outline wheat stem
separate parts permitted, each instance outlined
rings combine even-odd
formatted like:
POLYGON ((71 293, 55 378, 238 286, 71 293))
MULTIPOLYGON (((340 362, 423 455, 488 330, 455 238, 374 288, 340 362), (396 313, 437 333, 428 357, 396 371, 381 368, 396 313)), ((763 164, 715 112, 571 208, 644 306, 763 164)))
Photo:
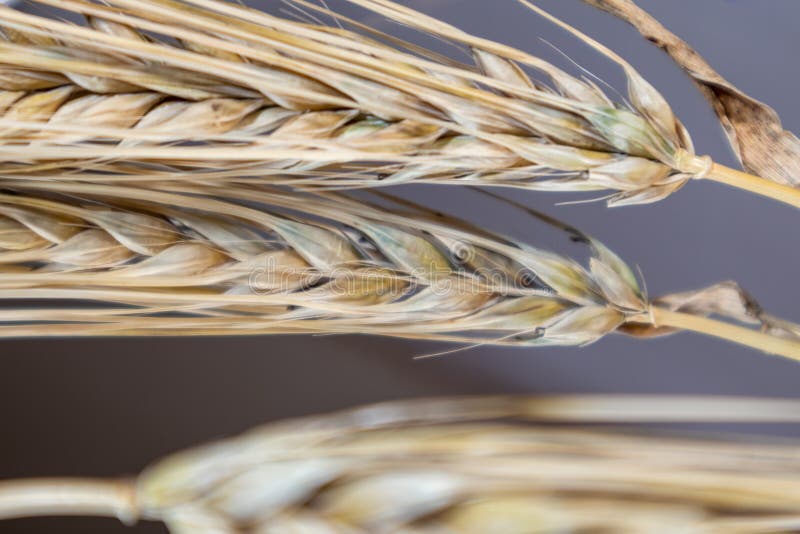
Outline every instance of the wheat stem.
POLYGON ((0 519, 7 519, 37 516, 85 515, 115 517, 124 522, 130 521, 137 516, 133 483, 126 480, 78 479, 60 478, 45 478, 41 479, 9 480, 0 482, 0 519))
POLYGON ((757 349, 766 353, 778 355, 800 361, 800 343, 792 340, 766 334, 752 329, 705 317, 668 310, 660 307, 652 306, 646 320, 642 317, 632 317, 629 322, 647 322, 659 327, 670 327, 682 330, 695 332, 727 340, 731 342, 757 349))
POLYGON ((716 163, 714 163, 705 178, 714 181, 764 196, 795 207, 800 209, 800 189, 770 181, 760 177, 742 172, 716 163))

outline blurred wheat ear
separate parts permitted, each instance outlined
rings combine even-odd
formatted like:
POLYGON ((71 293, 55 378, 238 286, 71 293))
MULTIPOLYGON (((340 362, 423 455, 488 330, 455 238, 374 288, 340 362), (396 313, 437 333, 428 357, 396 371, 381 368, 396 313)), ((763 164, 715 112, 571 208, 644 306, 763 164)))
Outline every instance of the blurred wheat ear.
POLYGON ((0 79, 1 175, 59 180, 68 169, 70 180, 97 180, 111 173, 118 180, 166 179, 279 182, 305 187, 322 186, 368 187, 409 182, 489 185, 563 191, 611 190, 610 205, 654 202, 671 194, 695 177, 718 180, 800 207, 800 190, 728 169, 694 153, 691 140, 663 97, 627 62, 597 42, 523 0, 524 5, 566 29, 620 65, 627 75, 630 104, 612 101, 595 83, 574 77, 546 61, 519 50, 466 33, 443 22, 385 0, 348 0, 370 11, 471 50, 473 57, 467 65, 379 32, 304 0, 291 1, 299 9, 331 16, 353 27, 352 31, 277 17, 232 3, 210 0, 114 0, 100 4, 85 0, 35 0, 89 17, 86 28, 5 8, 1 8, 0 79), (530 78, 521 66, 534 71, 539 79, 530 78))
POLYGON ((378 533, 435 534, 514 534, 580 532, 648 533, 674 532, 733 533, 796 532, 800 525, 800 483, 795 475, 800 467, 796 443, 736 438, 705 440, 661 433, 649 435, 634 425, 635 433, 604 429, 596 424, 736 422, 742 423, 799 422, 799 402, 774 399, 665 397, 572 397, 508 398, 504 397, 433 399, 381 404, 335 414, 273 424, 230 439, 173 455, 155 464, 135 480, 37 479, 0 482, 0 519, 41 515, 97 515, 117 517, 128 523, 140 518, 165 522, 174 534, 355 534, 378 533))

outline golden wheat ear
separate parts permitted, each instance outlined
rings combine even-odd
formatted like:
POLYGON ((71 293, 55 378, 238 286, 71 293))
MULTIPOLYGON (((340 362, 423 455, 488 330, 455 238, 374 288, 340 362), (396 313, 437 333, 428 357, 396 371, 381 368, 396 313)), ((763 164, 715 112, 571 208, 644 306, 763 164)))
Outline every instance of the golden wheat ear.
POLYGON ((689 439, 663 432, 649 436, 637 425, 637 433, 599 429, 597 423, 638 423, 737 422, 741 423, 798 422, 798 401, 736 398, 566 396, 533 398, 493 397, 431 399, 379 404, 334 414, 272 424, 233 438, 176 454, 154 464, 135 480, 39 479, 0 482, 0 518, 46 515, 93 515, 117 517, 128 523, 139 519, 165 522, 172 533, 259 534, 363 534, 374 532, 421 534, 517 534, 540 533, 587 532, 652 533, 655 525, 659 532, 737 533, 794 532, 799 527, 800 483, 793 475, 800 467, 796 443, 737 438, 689 439))
POLYGON ((0 227, 0 300, 9 304, 0 310, 0 337, 40 336, 239 335, 290 333, 359 333, 469 344, 531 345, 585 345, 617 331, 645 337, 683 330, 692 330, 800 360, 800 328, 765 315, 750 298, 731 284, 649 301, 630 267, 601 243, 564 225, 555 224, 590 246, 592 257, 587 268, 573 259, 498 236, 406 202, 399 204, 383 194, 379 203, 334 193, 306 194, 256 186, 166 182, 147 187, 71 182, 0 180, 0 227), (761 332, 735 323, 760 326, 761 332), (714 314, 731 322, 710 318, 714 314))
MULTIPOLYGON (((89 26, 81 27, 0 6, 0 26, 6 35, 0 46, 0 114, 2 171, 5 176, 37 176, 59 179, 53 169, 69 169, 71 179, 97 179, 96 173, 169 179, 281 181, 301 186, 367 187, 412 181, 500 186, 563 191, 611 190, 610 205, 654 202, 671 194, 693 178, 717 179, 800 207, 800 190, 730 170, 694 153, 689 136, 659 92, 620 57, 587 36, 527 4, 621 65, 628 78, 628 103, 614 102, 599 88, 525 52, 466 33, 443 22, 385 0, 349 0, 355 4, 400 23, 471 49, 475 62, 467 66, 353 23, 351 31, 298 22, 218 0, 112 0, 101 4, 83 0, 37 0, 89 17, 89 26), (542 81, 534 81, 521 67, 533 70, 542 81)), ((308 2, 293 0, 296 5, 337 17, 336 13, 308 2)))

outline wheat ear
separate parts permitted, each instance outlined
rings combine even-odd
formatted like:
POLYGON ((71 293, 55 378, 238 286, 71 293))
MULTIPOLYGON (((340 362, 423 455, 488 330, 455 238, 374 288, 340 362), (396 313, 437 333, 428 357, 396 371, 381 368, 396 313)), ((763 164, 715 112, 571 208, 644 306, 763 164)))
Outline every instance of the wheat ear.
POLYGON ((793 475, 799 469, 796 443, 767 443, 748 440, 707 440, 628 434, 589 427, 537 425, 531 423, 736 422, 798 422, 798 401, 773 399, 658 397, 579 397, 431 399, 380 404, 334 414, 272 424, 224 441, 172 455, 149 468, 135 480, 37 479, 0 482, 0 519, 40 515, 104 515, 130 522, 140 518, 165 522, 173 533, 253 534, 257 533, 364 534, 368 532, 407 533, 509 534, 546 533, 595 531, 628 533, 677 532, 732 533, 791 532, 799 527, 800 485, 793 475))
MULTIPOLYGON (((381 34, 376 41, 368 28, 357 26, 361 33, 292 21, 230 3, 213 0, 111 0, 105 6, 84 0, 37 0, 91 17, 89 28, 77 26, 0 7, 6 38, 0 48, 0 110, 5 142, 0 145, 3 175, 42 174, 54 179, 53 168, 70 168, 72 179, 97 179, 96 172, 148 174, 183 180, 240 177, 270 182, 276 168, 301 175, 294 185, 362 187, 413 181, 504 186, 563 191, 612 190, 611 205, 653 202, 671 194, 694 177, 720 181, 800 207, 800 191, 729 169, 695 155, 690 138, 661 95, 620 57, 587 36, 531 6, 621 65, 628 77, 630 104, 615 103, 594 84, 574 77, 539 58, 507 46, 470 35, 444 23, 385 0, 349 0, 354 4, 472 50, 475 63, 467 66, 381 34), (534 70, 548 82, 533 81, 518 65, 534 70), (153 34, 177 38, 180 44, 154 39, 153 34), (192 142, 203 146, 173 146, 177 142, 192 142)), ((339 15, 305 2, 294 0, 300 6, 339 15)))
POLYGON ((519 345, 584 345, 617 330, 635 334, 671 332, 670 328, 698 331, 792 358, 800 358, 800 329, 758 313, 731 314, 731 292, 690 293, 652 304, 643 293, 631 269, 602 244, 569 228, 573 237, 589 244, 594 252, 589 269, 566 257, 507 240, 416 207, 375 205, 333 193, 306 195, 244 186, 161 183, 156 188, 82 183, 0 181, 14 190, 0 194, 0 298, 114 304, 110 307, 8 307, 0 310, 0 336, 127 335, 241 335, 265 333, 362 333, 432 340, 519 345), (760 323, 764 332, 702 317, 727 312, 733 320, 760 323))

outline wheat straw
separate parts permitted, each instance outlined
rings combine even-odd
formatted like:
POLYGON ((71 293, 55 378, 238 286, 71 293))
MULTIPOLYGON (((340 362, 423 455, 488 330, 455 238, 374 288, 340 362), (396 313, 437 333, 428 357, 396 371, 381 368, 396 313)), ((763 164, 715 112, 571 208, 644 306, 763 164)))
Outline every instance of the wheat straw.
POLYGON ((49 479, 0 482, 0 518, 40 515, 107 515, 131 522, 137 518, 164 521, 173 533, 244 533, 365 534, 369 532, 421 534, 504 534, 578 532, 650 533, 654 532, 733 533, 794 532, 800 525, 800 483, 795 479, 800 466, 796 443, 736 438, 705 440, 579 427, 532 424, 545 422, 596 423, 719 421, 756 422, 797 422, 800 409, 796 401, 771 399, 636 397, 568 397, 520 398, 500 397, 422 400, 380 404, 341 413, 273 424, 237 437, 170 456, 145 471, 136 481, 49 479))
MULTIPOLYGON (((71 179, 98 180, 91 171, 131 174, 153 174, 172 179, 275 180, 275 168, 298 176, 297 186, 365 187, 413 181, 519 187, 540 190, 613 190, 610 205, 655 202, 682 187, 689 179, 710 177, 800 206, 800 191, 729 170, 693 154, 692 141, 661 95, 621 58, 598 43, 531 6, 621 65, 628 78, 630 104, 613 102, 597 85, 570 75, 542 59, 504 45, 472 36, 442 22, 384 0, 349 0, 390 19, 472 49, 475 64, 464 65, 420 48, 358 26, 363 33, 292 21, 233 4, 211 0, 112 0, 106 6, 83 0, 37 0, 91 17, 89 27, 81 27, 0 7, 6 40, 0 43, 0 118, 2 175, 41 175, 60 180, 54 169, 71 169, 71 179), (547 82, 531 79, 518 65, 532 69, 547 82), (200 143, 202 147, 174 147, 180 142, 200 143), (151 36, 178 38, 178 44, 151 36)), ((293 0, 300 7, 336 14, 303 1, 293 0)))

